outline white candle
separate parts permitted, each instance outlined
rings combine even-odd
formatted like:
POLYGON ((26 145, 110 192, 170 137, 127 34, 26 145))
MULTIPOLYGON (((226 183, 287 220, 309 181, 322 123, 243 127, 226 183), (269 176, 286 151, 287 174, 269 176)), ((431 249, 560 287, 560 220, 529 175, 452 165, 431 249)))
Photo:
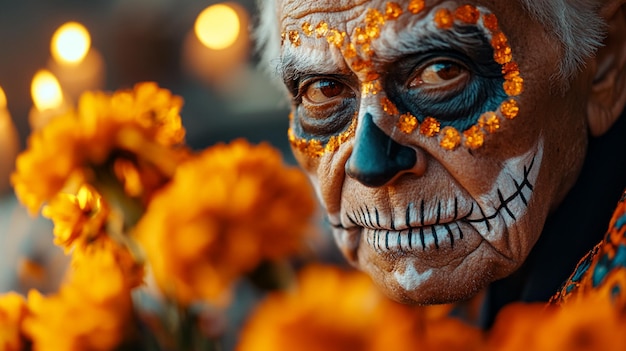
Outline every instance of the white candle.
POLYGON ((40 70, 35 75, 31 84, 31 93, 34 105, 29 114, 29 122, 32 130, 36 130, 40 129, 44 126, 52 119, 69 111, 70 107, 65 98, 59 82, 55 76, 49 70, 40 70))
POLYGON ((87 29, 81 24, 77 22, 68 22, 59 27, 55 32, 51 41, 51 59, 49 60, 48 67, 53 74, 57 77, 67 96, 73 102, 77 101, 81 93, 87 90, 92 90, 101 89, 104 84, 104 61, 101 54, 91 46, 91 37, 87 29))
POLYGON ((10 114, 8 109, 6 96, 3 89, 0 86, 0 193, 5 194, 10 188, 9 178, 14 169, 15 158, 20 148, 18 135, 10 114))

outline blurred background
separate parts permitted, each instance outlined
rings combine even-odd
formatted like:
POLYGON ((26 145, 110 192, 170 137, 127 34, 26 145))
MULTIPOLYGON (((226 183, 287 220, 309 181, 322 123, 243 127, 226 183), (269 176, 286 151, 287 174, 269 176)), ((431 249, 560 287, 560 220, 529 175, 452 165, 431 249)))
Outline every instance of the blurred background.
POLYGON ((207 0, 22 0, 18 1, 0 0, 0 85, 5 92, 8 107, 22 142, 29 132, 29 114, 33 105, 31 83, 38 69, 46 69, 54 73, 71 104, 83 89, 101 89, 112 90, 132 87, 136 82, 151 80, 185 98, 183 118, 188 131, 188 142, 194 147, 204 147, 217 141, 242 136, 255 140, 271 140, 282 148, 286 147, 287 111, 281 103, 281 92, 255 69, 256 59, 253 40, 249 30, 257 20, 257 12, 254 0, 242 0, 224 3, 207 0), (63 24, 74 21, 83 25, 88 32, 90 43, 84 57, 80 57, 81 37, 71 32, 58 44, 61 58, 51 48, 54 34, 63 24))
POLYGON ((56 113, 74 105, 81 91, 94 89, 113 90, 131 87, 139 81, 154 81, 185 99, 182 113, 183 123, 187 130, 187 142, 192 148, 201 149, 218 142, 243 137, 253 142, 268 141, 283 152, 286 162, 293 163, 287 140, 288 112, 281 89, 272 83, 256 66, 258 60, 250 30, 258 20, 255 0, 243 0, 224 3, 206 0, 0 0, 0 166, 2 194, 0 207, 0 291, 16 290, 24 292, 33 287, 46 292, 52 290, 62 273, 66 258, 59 249, 50 249, 52 240, 51 225, 46 219, 30 217, 16 201, 8 184, 8 175, 13 167, 15 153, 24 148, 28 134, 56 113))

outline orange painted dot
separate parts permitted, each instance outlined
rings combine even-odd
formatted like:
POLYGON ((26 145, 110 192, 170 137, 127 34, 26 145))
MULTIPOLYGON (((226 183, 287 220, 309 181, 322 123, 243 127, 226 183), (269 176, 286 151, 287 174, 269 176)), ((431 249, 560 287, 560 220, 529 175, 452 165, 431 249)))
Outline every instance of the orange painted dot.
POLYGON ((519 68, 517 63, 513 61, 505 63, 502 67, 502 73, 505 75, 509 74, 508 73, 517 71, 519 75, 519 68))
POLYGON ((368 81, 363 83, 362 85, 361 92, 362 96, 372 95, 376 95, 383 88, 378 80, 373 80, 375 81, 368 81))
POLYGON ((476 149, 480 147, 484 144, 484 139, 485 135, 483 131, 476 124, 467 130, 463 132, 465 138, 464 142, 465 146, 471 149, 476 149))
POLYGON ((520 76, 520 72, 518 71, 510 71, 504 74, 504 79, 507 80, 511 80, 515 79, 515 78, 520 76))
POLYGON ((389 115, 393 116, 398 114, 399 112, 395 104, 390 100, 386 97, 382 97, 384 98, 381 98, 381 106, 384 112, 385 112, 389 115))
POLYGON ((495 112, 489 111, 490 112, 483 113, 480 117, 478 121, 478 125, 484 130, 488 133, 493 133, 497 131, 500 127, 500 121, 498 116, 495 112))
POLYGON ((412 0, 409 2, 408 9, 410 13, 416 14, 420 13, 424 8, 425 7, 425 3, 424 0, 412 0))
POLYGON ((500 107, 500 111, 503 116, 508 119, 513 119, 517 116, 519 112, 519 108, 516 100, 514 99, 510 99, 501 103, 500 107))
POLYGON ((413 132, 417 127, 418 126, 418 122, 416 117, 409 113, 405 113, 400 116, 398 123, 398 128, 403 132, 407 134, 409 134, 413 132))
POLYGON ((335 45, 336 47, 340 48, 343 42, 345 35, 346 34, 338 31, 339 30, 331 29, 326 36, 326 38, 329 44, 335 45))
POLYGON ((459 145, 461 140, 461 136, 459 132, 453 127, 448 126, 443 128, 442 133, 442 137, 440 141, 440 146, 447 150, 452 150, 456 149, 459 145))
POLYGON ((300 36, 298 31, 293 30, 288 32, 288 38, 292 45, 296 46, 296 47, 300 45, 301 43, 300 36))
POLYGON ((370 39, 375 39, 379 37, 380 33, 380 25, 376 23, 372 23, 374 24, 367 24, 365 30, 367 35, 370 39))
POLYGON ((455 10, 454 17, 459 20, 468 24, 476 24, 480 16, 479 10, 475 7, 471 5, 467 4, 459 7, 455 10))
POLYGON ((512 59, 512 52, 509 46, 499 50, 494 51, 494 61, 495 61, 500 64, 505 64, 511 61, 512 59))
POLYGON ((440 130, 440 123, 434 118, 432 117, 428 117, 421 123, 420 128, 420 133, 425 136, 432 137, 438 134, 440 130))
POLYGON ((506 81, 503 83, 503 87, 506 94, 510 96, 516 96, 520 95, 523 91, 523 79, 518 76, 506 81))
POLYGON ((319 39, 320 38, 324 36, 328 33, 329 28, 327 23, 323 21, 319 23, 318 23, 316 27, 315 28, 316 35, 319 39))
POLYGON ((308 22, 304 22, 302 25, 302 29, 303 33, 307 36, 311 36, 313 34, 314 30, 313 26, 308 22))
POLYGON ((508 41, 505 35, 501 32, 497 32, 492 34, 491 44, 495 51, 504 49, 508 47, 508 41))
POLYGON ((452 15, 448 9, 444 8, 440 9, 435 13, 434 20, 437 26, 442 29, 448 29, 452 27, 454 23, 453 24, 453 19, 452 15))
POLYGON ((385 18, 388 20, 394 20, 398 18, 402 13, 402 7, 397 3, 393 2, 389 2, 386 4, 385 13, 385 18))
POLYGON ((485 27, 486 28, 492 32, 495 32, 499 30, 497 17, 493 14, 489 13, 491 14, 487 14, 483 15, 483 23, 485 27))

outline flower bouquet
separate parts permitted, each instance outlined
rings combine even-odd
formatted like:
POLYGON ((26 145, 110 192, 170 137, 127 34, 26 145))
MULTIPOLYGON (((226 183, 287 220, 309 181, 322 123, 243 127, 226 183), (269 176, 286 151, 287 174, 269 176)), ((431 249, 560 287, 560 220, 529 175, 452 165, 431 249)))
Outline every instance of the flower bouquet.
POLYGON ((252 145, 242 139, 196 152, 184 144, 185 131, 179 118, 183 100, 153 83, 139 83, 132 89, 112 93, 90 92, 83 94, 75 111, 58 117, 29 137, 27 149, 19 156, 11 180, 19 200, 34 216, 40 213, 54 222, 54 242, 72 256, 67 275, 57 292, 47 295, 32 290, 26 297, 10 292, 0 296, 0 351, 38 350, 221 350, 226 349, 224 319, 228 318, 227 308, 241 304, 236 293, 239 282, 246 278, 263 299, 246 307, 246 324, 235 332, 234 348, 239 351, 287 350, 625 350, 626 341, 616 345, 614 338, 626 331, 626 312, 613 306, 605 293, 585 295, 585 299, 571 299, 565 308, 540 304, 515 304, 504 309, 491 330, 484 331, 473 325, 478 303, 424 307, 401 305, 382 296, 365 274, 315 262, 308 245, 317 231, 313 223, 315 204, 307 179, 299 170, 285 166, 278 151, 267 144, 252 145))

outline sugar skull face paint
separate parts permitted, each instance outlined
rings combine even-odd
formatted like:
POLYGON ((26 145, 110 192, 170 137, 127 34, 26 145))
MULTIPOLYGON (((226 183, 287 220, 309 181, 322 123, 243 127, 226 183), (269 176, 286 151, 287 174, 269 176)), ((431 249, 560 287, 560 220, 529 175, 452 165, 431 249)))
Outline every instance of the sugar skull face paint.
MULTIPOLYGON (((521 29, 541 32, 535 23, 506 25, 522 11, 516 3, 479 1, 470 4, 447 1, 368 1, 326 0, 311 2, 287 0, 280 3, 278 16, 283 35, 280 70, 293 99, 289 138, 296 158, 310 176, 331 223, 336 241, 349 262, 370 274, 386 293, 399 300, 426 303, 444 302, 465 298, 496 279, 506 276, 519 267, 537 239, 550 208, 558 202, 571 181, 565 162, 575 169, 581 161, 550 136, 556 134, 573 142, 585 131, 580 121, 567 126, 545 116, 580 116, 575 96, 567 97, 572 109, 558 109, 552 105, 548 68, 533 68, 532 44, 524 39, 521 29)), ((548 48, 542 55, 558 55, 548 48)))

